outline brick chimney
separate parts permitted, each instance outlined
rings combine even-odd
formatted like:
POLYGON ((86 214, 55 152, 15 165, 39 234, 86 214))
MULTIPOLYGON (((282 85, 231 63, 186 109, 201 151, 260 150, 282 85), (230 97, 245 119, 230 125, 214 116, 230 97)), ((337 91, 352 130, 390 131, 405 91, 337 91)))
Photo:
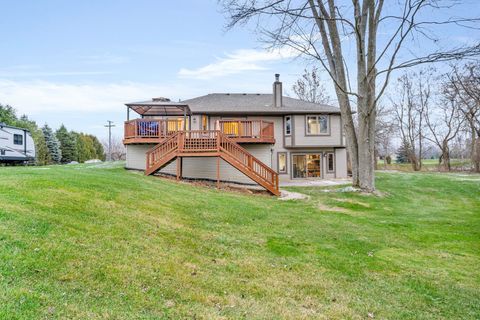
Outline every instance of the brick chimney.
POLYGON ((283 94, 282 89, 282 82, 279 81, 280 74, 275 74, 275 81, 273 84, 273 97, 274 101, 273 102, 273 106, 279 108, 283 106, 282 98, 283 94))

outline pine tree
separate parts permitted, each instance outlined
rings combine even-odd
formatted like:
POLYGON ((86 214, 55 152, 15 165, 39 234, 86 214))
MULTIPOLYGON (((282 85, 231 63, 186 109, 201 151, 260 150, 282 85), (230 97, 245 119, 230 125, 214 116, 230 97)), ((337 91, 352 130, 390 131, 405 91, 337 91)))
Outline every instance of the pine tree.
POLYGON ((53 132, 53 131, 46 123, 42 129, 45 140, 51 159, 52 163, 60 163, 60 162, 62 158, 60 146, 60 143, 53 132))
POLYGON ((60 128, 56 132, 56 137, 60 143, 61 155, 62 155, 61 160, 62 163, 68 163, 77 159, 76 152, 76 145, 75 136, 69 132, 63 124, 62 124, 60 128))
POLYGON ((399 163, 410 163, 410 156, 409 156, 411 151, 409 150, 411 149, 410 145, 407 140, 406 142, 405 139, 397 150, 396 155, 396 162, 399 163))

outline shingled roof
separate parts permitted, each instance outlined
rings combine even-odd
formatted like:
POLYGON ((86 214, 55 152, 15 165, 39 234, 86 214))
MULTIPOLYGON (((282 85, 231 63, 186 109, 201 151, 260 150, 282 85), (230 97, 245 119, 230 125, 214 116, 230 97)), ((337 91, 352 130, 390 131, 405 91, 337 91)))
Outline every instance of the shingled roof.
POLYGON ((235 93, 213 93, 202 96, 182 101, 180 103, 188 105, 193 114, 259 114, 263 115, 267 114, 274 115, 290 114, 294 113, 298 114, 323 113, 340 114, 339 108, 333 106, 308 102, 288 97, 283 96, 283 107, 275 107, 273 104, 273 94, 257 94, 235 93))

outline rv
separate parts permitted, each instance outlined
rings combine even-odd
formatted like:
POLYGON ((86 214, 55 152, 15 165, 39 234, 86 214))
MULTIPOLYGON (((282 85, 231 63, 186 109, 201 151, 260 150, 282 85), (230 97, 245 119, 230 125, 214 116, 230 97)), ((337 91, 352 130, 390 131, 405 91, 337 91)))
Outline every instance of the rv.
POLYGON ((0 122, 0 164, 13 164, 28 163, 34 161, 35 157, 35 148, 33 140, 28 130, 27 129, 10 126, 0 122))

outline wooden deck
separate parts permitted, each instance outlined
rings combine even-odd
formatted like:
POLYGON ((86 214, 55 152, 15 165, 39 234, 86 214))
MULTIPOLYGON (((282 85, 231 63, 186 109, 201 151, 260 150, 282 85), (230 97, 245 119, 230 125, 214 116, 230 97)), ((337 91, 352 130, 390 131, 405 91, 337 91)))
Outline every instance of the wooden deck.
MULTIPOLYGON (((159 143, 180 131, 185 131, 184 123, 176 120, 160 119, 137 119, 126 121, 124 126, 124 144, 159 143)), ((273 122, 258 120, 221 120, 216 122, 216 126, 215 130, 220 131, 229 138, 238 143, 266 143, 275 144, 274 133, 274 126, 273 122)))
POLYGON ((147 151, 145 175, 149 175, 153 174, 177 158, 177 179, 181 179, 182 173, 182 157, 217 157, 217 184, 219 184, 220 178, 219 167, 221 158, 227 162, 274 195, 280 195, 278 174, 272 169, 256 158, 230 138, 219 130, 212 130, 208 131, 179 131, 171 135, 162 142, 147 151))

